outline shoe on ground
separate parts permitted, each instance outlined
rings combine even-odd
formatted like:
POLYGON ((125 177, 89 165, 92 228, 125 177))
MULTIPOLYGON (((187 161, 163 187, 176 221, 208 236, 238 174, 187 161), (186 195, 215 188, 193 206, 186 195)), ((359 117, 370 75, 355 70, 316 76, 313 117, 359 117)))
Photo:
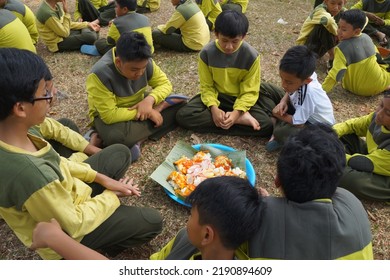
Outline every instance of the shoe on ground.
POLYGON ((100 54, 95 46, 96 45, 82 45, 80 49, 81 53, 93 56, 100 56, 100 54))
POLYGON ((282 147, 282 145, 275 140, 272 140, 268 142, 265 146, 266 151, 269 152, 274 152, 280 150, 282 147))

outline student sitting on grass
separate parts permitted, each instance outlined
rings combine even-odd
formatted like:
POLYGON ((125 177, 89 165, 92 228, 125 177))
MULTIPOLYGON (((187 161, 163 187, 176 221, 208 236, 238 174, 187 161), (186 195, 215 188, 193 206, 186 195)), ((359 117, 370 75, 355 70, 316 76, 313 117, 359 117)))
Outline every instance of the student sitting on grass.
POLYGON ((213 31, 214 29, 215 22, 216 18, 222 11, 219 1, 220 0, 195 0, 200 9, 204 15, 208 26, 210 31, 213 31))
POLYGON ((175 6, 175 10, 171 17, 166 24, 160 25, 152 32, 153 42, 156 46, 158 45, 164 48, 181 52, 192 52, 201 50, 210 40, 210 32, 204 16, 202 12, 193 0, 172 0, 171 3, 175 6))
POLYGON ((137 2, 137 7, 136 12, 141 14, 146 13, 154 12, 158 10, 160 7, 160 0, 136 0, 137 2))
POLYGON ((26 27, 19 19, 19 18, 10 11, 5 9, 0 9, 0 48, 15 48, 28 50, 32 52, 36 53, 36 49, 33 43, 26 27))
POLYGON ((191 214, 188 220, 186 228, 179 231, 175 238, 170 241, 167 245, 158 252, 152 255, 150 259, 154 260, 175 259, 194 260, 198 259, 209 260, 230 260, 240 258, 240 253, 237 249, 239 245, 250 238, 260 223, 261 219, 261 198, 257 193, 256 189, 252 188, 247 180, 232 176, 223 176, 208 179, 199 184, 186 200, 191 206, 191 214))
POLYGON ((364 116, 351 119, 333 126, 345 146, 347 161, 347 166, 341 179, 340 186, 350 191, 360 198, 373 200, 390 202, 390 91, 385 91, 382 99, 376 111, 364 116), (360 138, 365 136, 365 141, 360 138))
MULTIPOLYGON (((35 45, 37 44, 39 35, 36 24, 36 19, 34 14, 29 7, 22 2, 18 0, 0 0, 0 9, 4 8, 5 9, 10 11, 19 18, 26 27, 30 35, 33 44, 35 45)), ((20 36, 20 34, 17 35, 20 36)), ((19 32, 14 32, 17 33, 19 32)))
MULTIPOLYGON (((361 203, 353 194, 346 190, 337 187, 345 166, 345 157, 343 145, 338 139, 331 127, 319 124, 306 126, 296 134, 290 137, 280 153, 277 163, 277 175, 275 179, 275 185, 283 192, 283 197, 267 196, 267 190, 259 189, 263 196, 261 205, 258 209, 262 215, 253 214, 252 222, 256 223, 260 221, 256 232, 236 249, 234 254, 236 258, 245 260, 250 259, 322 260, 343 259, 352 260, 356 259, 373 260, 371 228, 366 211, 361 203)), ((172 260, 193 258, 201 248, 198 247, 204 239, 193 237, 193 233, 188 224, 187 229, 182 230, 155 258, 172 260)), ((199 218, 204 217, 199 210, 199 218)), ((229 230, 235 227, 230 225, 229 230)))
POLYGON ((113 21, 110 26, 108 31, 107 38, 102 38, 96 41, 95 44, 97 51, 102 55, 104 54, 113 47, 114 47, 121 34, 132 31, 142 33, 145 37, 147 41, 151 48, 151 52, 154 52, 152 37, 152 32, 150 23, 148 17, 135 12, 136 6, 136 0, 115 0, 115 8, 117 16, 113 21))
POLYGON ((115 18, 115 9, 114 0, 76 0, 74 16, 74 20, 80 22, 86 21, 89 22, 95 22, 101 26, 107 26, 111 20, 115 18))
POLYGON ((214 133, 234 135, 270 137, 272 130, 272 123, 266 112, 261 107, 261 95, 259 99, 260 77, 260 57, 257 51, 244 40, 247 34, 249 26, 248 20, 244 14, 231 10, 221 12, 215 21, 215 35, 217 39, 204 47, 200 53, 198 60, 198 70, 200 82, 200 93, 191 99, 188 104, 178 111, 177 118, 179 125, 187 129, 203 133, 214 133))
POLYGON ((369 19, 368 23, 364 29, 363 32, 372 37, 376 38, 380 46, 387 48, 389 46, 388 41, 388 36, 390 36, 390 0, 360 0, 350 8, 362 10, 369 19))
MULTIPOLYGON (((127 176, 123 177, 131 161, 130 151, 125 145, 112 145, 90 157, 83 163, 72 161, 58 155, 47 141, 29 132, 30 128, 43 122, 49 109, 53 97, 48 89, 45 79, 49 70, 42 59, 31 51, 3 48, 0 52, 0 68, 2 72, 0 79, 0 174, 2 181, 0 188, 0 215, 25 246, 31 247, 33 230, 37 223, 55 218, 66 233, 78 242, 95 250, 99 249, 113 256, 125 249, 147 242, 162 231, 162 219, 158 211, 148 208, 120 205, 119 196, 140 195, 139 188, 127 176)), ((61 259, 60 255, 49 249, 42 249, 37 252, 44 259, 61 259)))
POLYGON ((299 37, 296 41, 296 45, 306 45, 311 50, 315 52, 318 56, 319 59, 328 52, 329 56, 328 66, 328 70, 332 67, 334 58, 334 48, 337 43, 337 31, 338 27, 337 25, 339 13, 343 10, 344 0, 324 0, 323 3, 315 8, 305 21, 302 26, 299 37))
POLYGON ((47 47, 50 52, 80 50, 82 45, 93 45, 98 36, 97 33, 100 29, 100 26, 95 22, 73 22, 68 11, 68 7, 67 0, 43 0, 36 13, 38 31, 43 42, 47 47), (62 1, 63 8, 57 3, 62 1))
POLYGON ((261 224, 257 233, 239 248, 246 253, 249 259, 323 260, 340 259, 354 259, 373 260, 371 227, 367 214, 362 204, 353 194, 346 190, 338 187, 345 165, 344 147, 330 127, 319 124, 305 126, 302 130, 288 139, 280 153, 277 162, 277 174, 275 180, 276 187, 280 189, 284 197, 275 197, 269 196, 264 198, 264 209, 261 224))
POLYGON ((388 64, 378 64, 379 54, 374 44, 369 36, 361 32, 367 21, 365 14, 361 10, 353 9, 341 13, 339 22, 338 37, 340 42, 335 49, 335 56, 333 66, 326 77, 322 85, 324 89, 328 94, 338 82, 341 82, 342 87, 352 93, 363 96, 370 96, 378 94, 390 88, 390 74, 387 70, 388 64))
POLYGON ((93 67, 86 81, 86 86, 88 97, 89 114, 92 124, 102 141, 103 146, 119 143, 124 144, 130 148, 147 139, 157 140, 177 127, 175 118, 177 110, 187 101, 187 97, 179 95, 171 95, 172 85, 165 74, 152 59, 151 49, 143 34, 135 32, 126 32, 121 35, 115 47, 104 55, 93 67), (148 86, 152 90, 147 94, 148 86))
POLYGON ((289 135, 295 133, 304 126, 308 124, 322 123, 332 125, 335 123, 332 104, 326 93, 322 88, 318 80, 315 72, 316 62, 316 55, 305 46, 294 46, 287 50, 280 62, 279 67, 279 72, 283 89, 285 93, 283 97, 282 91, 275 88, 268 87, 269 91, 265 92, 261 89, 259 94, 265 96, 272 95, 271 99, 277 101, 276 105, 272 110, 272 120, 274 124, 273 134, 266 146, 266 150, 270 152, 278 150, 282 147, 289 135))

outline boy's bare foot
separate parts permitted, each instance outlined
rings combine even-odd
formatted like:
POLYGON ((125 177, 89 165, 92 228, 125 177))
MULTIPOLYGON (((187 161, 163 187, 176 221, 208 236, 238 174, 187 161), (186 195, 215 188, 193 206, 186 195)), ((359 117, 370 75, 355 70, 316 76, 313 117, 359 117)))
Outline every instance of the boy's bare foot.
POLYGON ((187 96, 177 95, 172 95, 170 96, 169 96, 162 102, 154 107, 155 110, 161 113, 164 110, 169 107, 180 103, 187 102, 189 98, 187 96))
POLYGON ((376 36, 378 40, 379 45, 383 47, 387 47, 388 43, 388 41, 385 33, 379 32, 379 30, 376 34, 376 36))
POLYGON ((92 132, 90 136, 90 141, 89 139, 90 144, 95 146, 101 148, 103 147, 103 143, 102 140, 97 132, 92 132))
POLYGON ((260 130, 261 128, 259 122, 248 112, 246 112, 243 114, 237 119, 236 124, 239 124, 248 126, 252 126, 254 130, 260 130))

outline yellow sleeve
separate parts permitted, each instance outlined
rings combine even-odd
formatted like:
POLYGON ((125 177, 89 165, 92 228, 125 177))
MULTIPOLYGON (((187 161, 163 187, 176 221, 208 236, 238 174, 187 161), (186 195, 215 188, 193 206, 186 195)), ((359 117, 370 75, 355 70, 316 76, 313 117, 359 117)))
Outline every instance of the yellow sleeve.
POLYGON ((70 34, 70 29, 71 21, 70 16, 69 14, 65 14, 63 18, 63 23, 60 22, 57 18, 53 16, 48 19, 45 23, 48 29, 52 30, 55 34, 61 37, 65 38, 69 36, 70 34))
POLYGON ((237 98, 233 107, 235 110, 239 110, 245 112, 249 110, 257 101, 259 97, 260 83, 260 57, 259 55, 249 70, 248 74, 245 77, 240 84, 240 92, 237 98))
POLYGON ((78 9, 78 0, 76 0, 75 3, 75 10, 73 16, 74 20, 77 21, 81 18, 81 14, 78 9))
POLYGON ((56 180, 37 191, 29 197, 24 206, 35 221, 48 221, 54 217, 60 224, 63 230, 73 238, 78 240, 95 229, 105 221, 118 208, 120 203, 118 197, 112 192, 106 189, 103 193, 91 198, 89 198, 77 204, 77 196, 74 200, 71 193, 62 186, 61 182, 56 180))
POLYGON ((362 117, 354 118, 348 120, 341 123, 338 123, 333 126, 333 128, 338 135, 340 137, 349 134, 355 134, 360 137, 365 137, 367 134, 368 129, 373 117, 374 112, 370 114, 362 117))
POLYGON ((179 12, 175 10, 173 14, 166 24, 164 25, 160 25, 157 27, 162 33, 166 34, 170 34, 174 32, 182 26, 186 21, 183 17, 179 12))
POLYGON ((360 0, 349 9, 358 9, 362 10, 363 8, 363 4, 362 0, 360 0))
POLYGON ((109 28, 107 36, 107 43, 113 45, 115 45, 120 36, 119 30, 117 28, 115 24, 116 23, 112 23, 110 27, 109 28))
POLYGON ((160 251, 155 253, 150 256, 150 260, 165 260, 166 258, 169 254, 170 253, 175 240, 175 238, 174 238, 168 242, 160 251))
POLYGON ((40 132, 45 139, 50 140, 54 140, 62 144, 70 149, 74 151, 83 152, 89 143, 82 135, 63 125, 57 121, 52 118, 46 117, 43 123, 39 125, 40 132))
POLYGON ((341 50, 337 47, 336 46, 335 51, 334 60, 332 69, 329 72, 324 81, 322 85, 323 90, 329 93, 337 83, 341 81, 344 75, 347 68, 347 64, 346 59, 344 55, 341 50))
POLYGON ((158 104, 164 100, 172 91, 172 85, 166 75, 154 61, 152 59, 153 69, 153 74, 151 78, 148 82, 148 85, 152 87, 152 91, 151 91, 150 95, 154 97, 155 101, 155 104, 158 104))
POLYGON ((199 56, 198 61, 198 72, 200 83, 200 90, 201 98, 202 102, 208 107, 215 106, 219 107, 220 103, 218 99, 218 93, 214 85, 214 81, 211 73, 207 64, 203 62, 203 61, 199 56))
POLYGON ((34 45, 37 44, 39 36, 37 28, 35 21, 35 16, 34 14, 28 6, 24 5, 25 7, 25 11, 26 11, 23 23, 25 24, 27 28, 32 40, 34 45))

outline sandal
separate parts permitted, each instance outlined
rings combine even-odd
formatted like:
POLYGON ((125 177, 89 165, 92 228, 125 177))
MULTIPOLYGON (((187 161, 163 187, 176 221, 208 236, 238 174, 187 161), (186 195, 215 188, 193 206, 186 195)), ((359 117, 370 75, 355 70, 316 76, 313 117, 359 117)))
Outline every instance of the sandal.
POLYGON ((98 133, 97 132, 95 129, 91 129, 89 130, 85 133, 83 137, 89 142, 90 142, 91 138, 94 133, 98 133))
POLYGON ((182 95, 171 95, 166 98, 165 97, 165 102, 167 102, 170 106, 175 105, 183 102, 187 102, 189 99, 189 97, 182 95), (178 99, 181 101, 177 102, 173 101, 176 99, 178 99))

